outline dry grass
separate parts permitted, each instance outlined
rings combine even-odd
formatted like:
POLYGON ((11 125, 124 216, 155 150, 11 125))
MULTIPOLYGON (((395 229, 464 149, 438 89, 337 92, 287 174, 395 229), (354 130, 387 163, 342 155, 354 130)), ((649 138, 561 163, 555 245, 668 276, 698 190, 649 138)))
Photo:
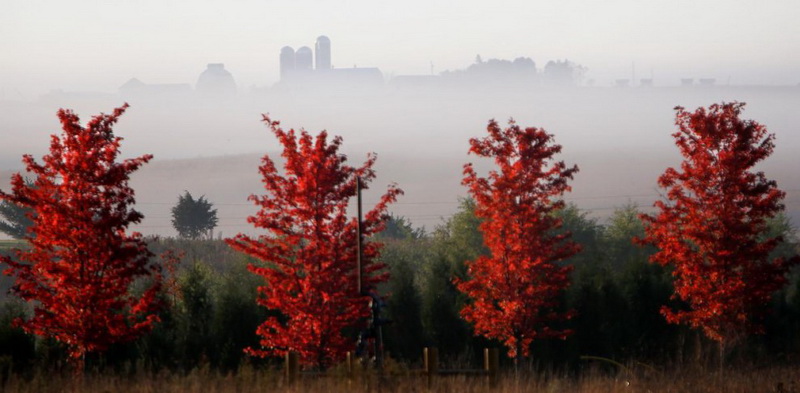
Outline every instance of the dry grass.
POLYGON ((7 392, 30 392, 42 393, 71 391, 76 392, 187 393, 312 392, 384 392, 388 393, 433 392, 463 392, 467 393, 490 392, 501 393, 532 392, 563 393, 648 392, 717 392, 736 393, 763 392, 800 393, 800 369, 787 366, 776 366, 767 368, 734 369, 723 372, 689 369, 661 372, 650 369, 631 370, 614 375, 588 371, 578 377, 525 373, 504 372, 495 387, 490 387, 485 377, 452 376, 434 378, 430 385, 424 375, 407 373, 382 377, 372 374, 362 374, 349 379, 334 371, 327 377, 305 377, 291 384, 286 383, 278 371, 255 371, 246 367, 235 375, 225 376, 199 369, 187 375, 164 374, 153 376, 126 377, 122 376, 87 376, 79 386, 68 376, 39 375, 27 381, 11 376, 0 390, 7 392))

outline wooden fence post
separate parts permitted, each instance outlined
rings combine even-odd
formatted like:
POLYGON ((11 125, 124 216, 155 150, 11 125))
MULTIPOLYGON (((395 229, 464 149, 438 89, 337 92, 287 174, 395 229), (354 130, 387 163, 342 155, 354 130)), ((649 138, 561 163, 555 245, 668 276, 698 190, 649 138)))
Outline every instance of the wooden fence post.
POLYGON ((499 350, 496 348, 484 348, 484 371, 486 372, 490 387, 496 387, 498 379, 499 363, 499 350))
POLYGON ((350 351, 349 350, 346 354, 346 371, 348 378, 353 378, 354 374, 354 353, 350 351))
POLYGON ((430 388, 435 377, 439 370, 438 357, 438 348, 433 348, 425 347, 423 353, 424 368, 427 375, 428 387, 430 388))
POLYGON ((299 373, 299 362, 298 353, 293 351, 286 352, 285 361, 285 376, 287 383, 292 383, 296 380, 299 373))

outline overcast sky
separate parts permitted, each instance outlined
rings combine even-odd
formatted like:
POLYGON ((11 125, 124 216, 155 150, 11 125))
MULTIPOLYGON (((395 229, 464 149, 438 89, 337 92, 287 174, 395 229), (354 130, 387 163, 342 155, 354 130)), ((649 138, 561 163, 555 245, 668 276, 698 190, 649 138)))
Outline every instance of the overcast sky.
POLYGON ((431 73, 431 61, 435 72, 467 67, 479 53, 483 58, 532 57, 541 68, 547 60, 567 58, 590 68, 588 76, 600 84, 611 84, 614 78, 630 78, 634 63, 637 78, 655 76, 657 84, 677 83, 679 77, 711 77, 740 84, 797 84, 800 80, 800 1, 794 0, 581 0, 522 1, 518 0, 473 1, 410 0, 387 2, 371 0, 242 0, 220 1, 198 0, 2 0, 0 22, 0 99, 32 98, 51 89, 113 91, 132 76, 149 83, 194 83, 208 62, 223 62, 242 88, 272 85, 278 78, 278 53, 283 45, 313 47, 316 36, 327 35, 332 39, 333 64, 337 67, 377 66, 387 75, 431 73))

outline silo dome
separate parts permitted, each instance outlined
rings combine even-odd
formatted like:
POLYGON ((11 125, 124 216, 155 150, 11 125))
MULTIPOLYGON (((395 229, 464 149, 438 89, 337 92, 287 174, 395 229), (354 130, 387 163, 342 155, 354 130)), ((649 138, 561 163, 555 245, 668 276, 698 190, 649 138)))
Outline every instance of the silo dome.
POLYGON ((299 48, 295 54, 295 69, 299 71, 306 70, 313 70, 313 54, 311 48, 304 46, 299 48))
POLYGON ((331 43, 328 37, 323 35, 318 37, 316 41, 315 50, 316 60, 315 67, 318 70, 326 70, 331 69, 331 43))
POLYGON ((295 70, 295 53, 294 49, 288 46, 286 46, 281 49, 280 56, 280 74, 282 80, 290 73, 295 70))
POLYGON ((220 63, 209 63, 205 71, 200 74, 196 87, 196 90, 201 93, 218 94, 236 94, 236 85, 233 76, 224 68, 224 64, 220 63))

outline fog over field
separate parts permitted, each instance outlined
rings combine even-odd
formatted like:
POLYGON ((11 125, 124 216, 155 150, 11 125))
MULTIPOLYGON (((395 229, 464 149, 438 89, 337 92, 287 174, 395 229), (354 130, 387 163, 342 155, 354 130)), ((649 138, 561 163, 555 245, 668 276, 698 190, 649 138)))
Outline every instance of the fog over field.
POLYGON ((218 2, 210 0, 75 2, 8 0, 0 14, 0 189, 6 189, 8 176, 21 168, 20 155, 29 153, 39 157, 47 151, 50 134, 58 133, 57 108, 73 108, 84 120, 128 102, 131 106, 114 130, 125 139, 121 150, 127 158, 152 152, 156 158, 133 176, 138 205, 147 217, 139 228, 146 234, 172 235, 168 212, 183 190, 205 196, 219 208, 219 235, 251 230, 244 218, 254 211, 246 197, 261 190, 257 167, 262 155, 279 156, 280 146, 260 120, 265 112, 288 128, 325 129, 344 138, 343 152, 357 165, 370 152, 378 153, 377 179, 366 200, 375 202, 378 191, 395 181, 406 193, 391 210, 430 230, 454 212, 466 191, 460 184, 462 165, 476 159, 467 155, 469 137, 483 137, 488 119, 546 128, 564 148, 560 158, 581 167, 566 198, 601 220, 617 207, 630 202, 647 209, 659 195, 655 180, 666 167, 679 164, 680 158, 672 140, 675 105, 691 109, 724 101, 747 102, 744 117, 759 121, 777 135, 775 153, 760 167, 788 193, 786 204, 791 215, 800 223, 800 177, 797 173, 800 144, 800 24, 796 23, 800 3, 794 0, 757 1, 617 0, 597 4, 573 0, 545 3, 510 0, 462 2, 457 8, 451 2, 411 0, 395 4, 356 0, 347 2, 300 0, 218 2))
POLYGON ((126 158, 152 152, 156 158, 134 174, 132 183, 137 193, 137 207, 147 216, 139 229, 146 234, 172 235, 170 209, 185 189, 197 196, 204 195, 219 208, 220 224, 216 233, 228 236, 240 231, 253 233, 244 219, 255 211, 246 196, 262 192, 257 166, 265 153, 279 161, 280 145, 261 120, 261 113, 268 113, 286 128, 304 128, 313 132, 325 129, 344 138, 343 151, 354 165, 363 162, 367 152, 377 152, 377 179, 365 196, 366 203, 377 201, 377 192, 393 181, 406 191, 390 211, 430 230, 456 210, 459 198, 467 195, 460 183, 463 163, 474 162, 485 172, 490 164, 467 155, 469 137, 482 137, 489 118, 505 123, 512 116, 520 125, 546 128, 564 148, 560 158, 581 167, 566 198, 602 221, 614 208, 632 202, 647 210, 659 196, 656 180, 666 167, 678 165, 681 159, 670 135, 675 131, 673 108, 679 104, 689 109, 717 102, 738 100, 748 103, 743 116, 766 125, 776 136, 776 150, 760 167, 787 192, 786 207, 796 223, 800 217, 800 156, 800 111, 800 87, 698 86, 647 88, 577 87, 529 89, 443 89, 384 89, 373 92, 340 92, 287 94, 267 91, 228 97, 166 96, 125 97, 120 95, 63 98, 46 96, 36 102, 4 102, 0 107, 2 134, 13 142, 0 145, 3 178, 22 167, 18 160, 24 152, 40 157, 47 149, 50 134, 59 131, 55 111, 62 106, 75 108, 85 122, 91 115, 108 111, 128 100, 131 106, 114 130, 125 139, 121 149, 126 158))

